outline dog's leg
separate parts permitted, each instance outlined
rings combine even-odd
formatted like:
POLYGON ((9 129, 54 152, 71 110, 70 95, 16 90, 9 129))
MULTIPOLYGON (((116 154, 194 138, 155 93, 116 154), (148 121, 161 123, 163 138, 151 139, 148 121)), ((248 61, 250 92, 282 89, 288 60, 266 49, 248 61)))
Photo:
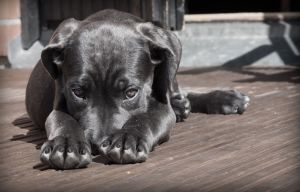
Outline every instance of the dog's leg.
POLYGON ((191 109, 190 101, 188 99, 180 90, 177 81, 175 77, 172 84, 172 92, 170 96, 170 99, 172 107, 176 116, 176 122, 181 122, 189 116, 191 109))
POLYGON ((172 110, 171 106, 168 104, 162 104, 155 101, 150 102, 149 110, 145 113, 136 115, 129 119, 122 129, 118 130, 111 135, 109 135, 103 140, 99 144, 99 149, 101 154, 108 158, 109 161, 113 163, 119 163, 123 164, 128 163, 137 163, 145 161, 147 159, 149 152, 153 150, 156 145, 161 143, 167 141, 169 137, 169 132, 171 128, 175 125, 176 119, 175 115, 172 110))
POLYGON ((85 138, 84 132, 75 119, 74 119, 69 115, 63 112, 57 110, 53 110, 48 117, 45 124, 48 140, 43 145, 41 149, 41 161, 44 163, 49 165, 54 168, 59 169, 68 169, 79 168, 84 167, 91 162, 91 151, 90 147, 85 138))
POLYGON ((207 93, 188 93, 187 97, 189 100, 191 104, 191 112, 195 113, 196 112, 212 114, 241 114, 245 111, 249 104, 250 100, 250 98, 244 94, 235 90, 218 90, 207 93))

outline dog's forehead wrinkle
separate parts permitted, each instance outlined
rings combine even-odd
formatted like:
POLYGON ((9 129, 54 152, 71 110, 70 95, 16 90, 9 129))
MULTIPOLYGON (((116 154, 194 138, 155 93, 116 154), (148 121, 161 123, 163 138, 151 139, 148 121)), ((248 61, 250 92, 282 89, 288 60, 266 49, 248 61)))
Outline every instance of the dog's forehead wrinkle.
POLYGON ((148 60, 147 56, 148 54, 146 49, 145 51, 145 42, 141 39, 139 34, 131 28, 122 25, 118 26, 115 24, 101 24, 93 23, 86 26, 80 31, 82 32, 76 34, 73 39, 73 42, 76 46, 76 53, 82 61, 82 72, 88 72, 96 82, 103 81, 112 75, 111 72, 115 71, 114 67, 122 66, 128 70, 123 72, 132 77, 136 77, 141 80, 138 76, 145 75, 144 71, 151 66, 147 65, 148 60))
POLYGON ((128 39, 133 39, 135 35, 134 34, 129 28, 123 26, 119 26, 106 24, 101 24, 103 25, 98 25, 97 27, 89 28, 84 29, 77 37, 80 44, 82 46, 87 49, 83 49, 89 51, 92 49, 95 51, 104 51, 108 52, 113 51, 119 52, 116 48, 120 49, 126 49, 126 43, 128 39))
POLYGON ((137 64, 140 64, 138 59, 136 62, 133 62, 129 64, 125 63, 125 64, 118 65, 114 64, 103 67, 103 65, 87 65, 82 69, 85 71, 84 74, 88 74, 95 83, 103 86, 105 84, 109 86, 111 85, 115 85, 118 81, 123 80, 127 80, 129 84, 131 84, 138 85, 142 83, 141 80, 143 80, 145 74, 141 72, 144 70, 142 69, 137 69, 142 67, 137 64), (142 78, 139 77, 142 76, 142 78))
MULTIPOLYGON (((103 81, 106 77, 106 75, 110 75, 109 71, 114 71, 113 67, 119 66, 126 65, 126 50, 122 47, 126 47, 124 46, 120 46, 118 47, 111 44, 105 43, 104 41, 100 40, 97 42, 90 42, 89 45, 82 48, 83 52, 83 57, 82 57, 84 65, 83 69, 87 71, 98 71, 93 73, 97 74, 99 76, 98 79, 100 79, 100 77, 103 81)), ((121 43, 118 44, 121 45, 121 43)))
POLYGON ((149 68, 153 67, 149 64, 149 55, 147 45, 141 38, 136 38, 139 37, 132 29, 127 29, 129 27, 104 24, 89 29, 88 27, 80 33, 75 36, 73 40, 73 44, 76 45, 74 53, 80 58, 82 64, 81 66, 82 74, 86 74, 92 80, 96 87, 107 88, 114 86, 119 78, 125 78, 129 80, 127 85, 134 85, 142 87, 142 85, 149 77, 149 68))

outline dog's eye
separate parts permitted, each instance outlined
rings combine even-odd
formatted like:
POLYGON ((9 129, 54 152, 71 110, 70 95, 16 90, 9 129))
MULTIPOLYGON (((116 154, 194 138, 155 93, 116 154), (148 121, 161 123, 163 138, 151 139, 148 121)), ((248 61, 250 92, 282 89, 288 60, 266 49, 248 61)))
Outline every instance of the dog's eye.
POLYGON ((136 95, 138 91, 137 89, 133 88, 128 88, 130 89, 126 90, 125 95, 126 93, 126 98, 129 99, 130 99, 136 96, 136 95))
POLYGON ((80 88, 78 87, 74 88, 72 88, 72 91, 76 97, 80 98, 85 99, 84 91, 80 88))

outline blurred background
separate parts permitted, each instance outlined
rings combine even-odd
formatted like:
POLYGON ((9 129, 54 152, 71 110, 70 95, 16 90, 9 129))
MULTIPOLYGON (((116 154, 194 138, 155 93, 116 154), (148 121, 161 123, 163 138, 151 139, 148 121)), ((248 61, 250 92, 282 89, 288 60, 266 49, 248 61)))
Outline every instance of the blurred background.
POLYGON ((183 56, 181 66, 186 67, 244 66, 248 65, 259 66, 274 66, 291 65, 295 66, 299 65, 300 51, 300 0, 294 0, 170 0, 0 0, 0 68, 32 68, 39 59, 41 50, 46 45, 54 30, 62 20, 72 17, 82 19, 102 9, 111 8, 129 12, 165 28, 175 31, 183 43, 183 56))

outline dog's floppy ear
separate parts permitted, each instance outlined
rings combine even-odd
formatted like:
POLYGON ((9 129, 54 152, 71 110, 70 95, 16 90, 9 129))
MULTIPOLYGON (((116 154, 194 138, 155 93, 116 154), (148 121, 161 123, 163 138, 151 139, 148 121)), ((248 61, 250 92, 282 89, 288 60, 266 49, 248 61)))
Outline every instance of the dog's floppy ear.
POLYGON ((171 90, 171 86, 175 77, 179 64, 181 57, 181 44, 179 40, 175 34, 170 31, 161 28, 153 25, 152 23, 140 23, 137 28, 138 30, 147 41, 149 46, 149 52, 152 63, 156 65, 154 72, 154 76, 152 88, 153 92, 152 91, 153 96, 161 102, 166 103, 167 99, 168 90, 171 90))
POLYGON ((64 57, 64 49, 65 47, 68 43, 70 38, 73 34, 78 28, 80 22, 74 19, 67 19, 60 24, 53 34, 49 42, 49 43, 44 49, 41 54, 41 60, 44 66, 52 78, 55 79, 58 77, 60 65, 62 64, 64 57))

